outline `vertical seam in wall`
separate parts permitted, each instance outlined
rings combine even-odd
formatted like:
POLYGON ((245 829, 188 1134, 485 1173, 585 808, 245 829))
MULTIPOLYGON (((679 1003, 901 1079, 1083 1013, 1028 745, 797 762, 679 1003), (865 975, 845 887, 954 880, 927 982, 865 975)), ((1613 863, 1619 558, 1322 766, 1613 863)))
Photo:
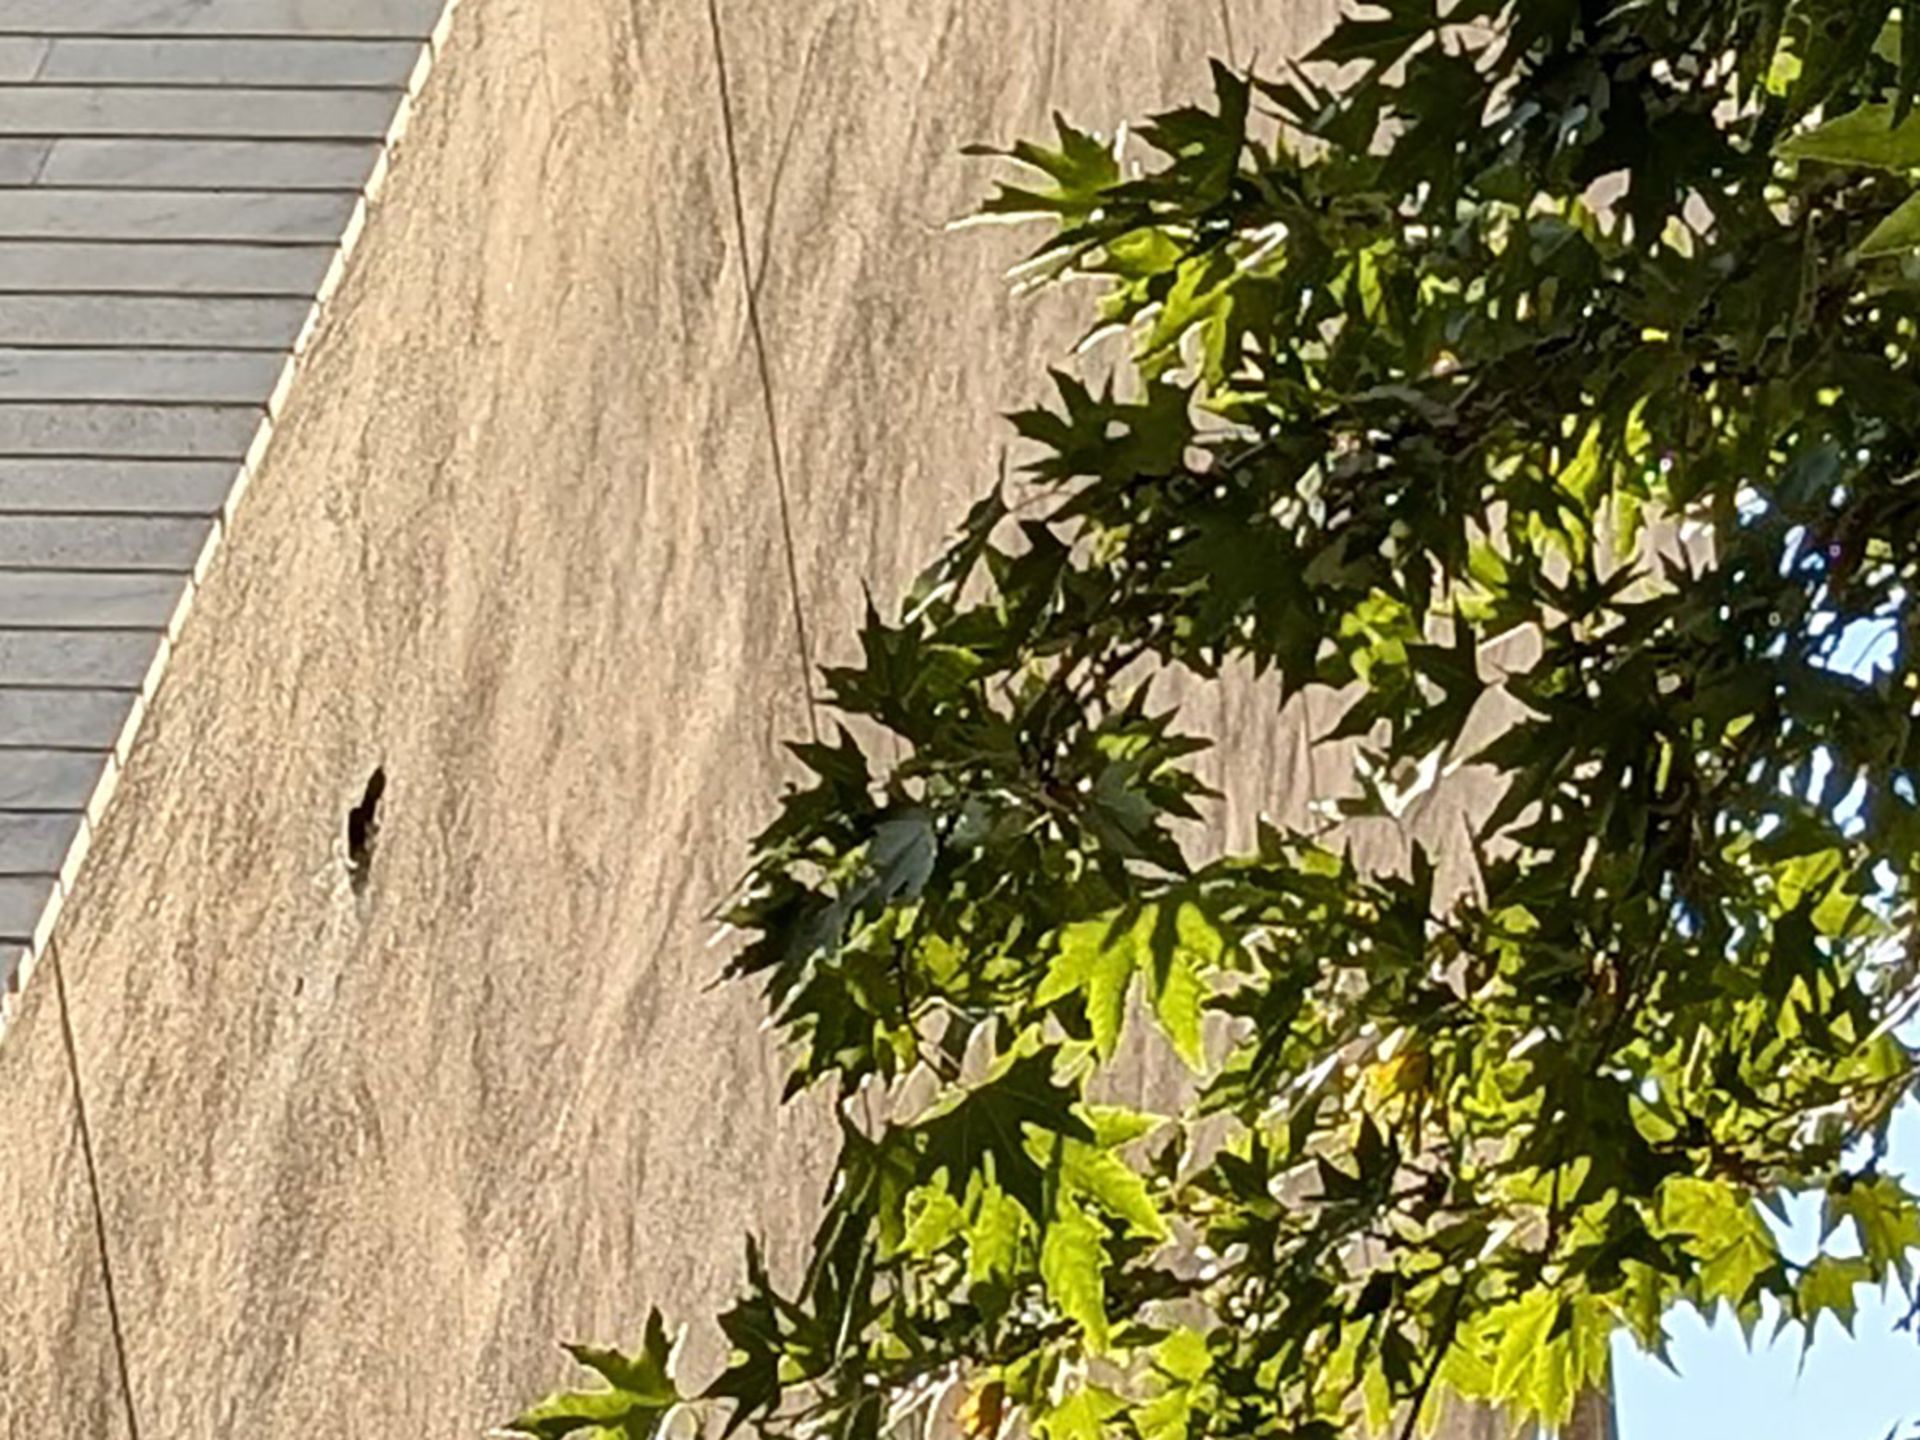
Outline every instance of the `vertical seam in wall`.
POLYGON ((785 465, 769 357, 759 306, 759 280, 753 273, 730 85, 719 0, 707 0, 723 139, 747 322, 755 358, 777 497, 779 518, 791 603, 797 655, 810 735, 817 744, 821 738, 818 701, 813 687, 814 661, 800 578, 790 491, 785 465))
POLYGON ((1218 10, 1222 28, 1226 57, 1230 65, 1238 64, 1237 48, 1231 10, 1232 0, 1218 0, 1218 10))
POLYGON ((825 26, 816 31, 801 65, 794 102, 767 188, 766 208, 760 223, 761 233, 756 267, 751 277, 752 293, 757 303, 771 265, 771 250, 780 192, 814 80, 817 59, 828 31, 825 26))
POLYGON ((141 1440, 142 1433, 135 1404, 125 1332, 121 1316, 92 1132, 77 1057, 77 1051, 59 947, 56 940, 49 947, 65 1055, 74 1101, 76 1126, 82 1149, 103 1292, 129 1436, 129 1440, 141 1440))

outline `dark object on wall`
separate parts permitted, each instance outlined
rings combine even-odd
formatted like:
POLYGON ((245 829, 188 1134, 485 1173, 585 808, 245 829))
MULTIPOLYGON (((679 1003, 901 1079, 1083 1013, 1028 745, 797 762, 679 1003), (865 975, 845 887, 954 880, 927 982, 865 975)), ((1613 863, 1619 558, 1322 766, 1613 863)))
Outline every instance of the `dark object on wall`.
POLYGON ((369 876, 373 849, 379 833, 378 808, 386 786, 384 767, 376 767, 368 781, 361 801, 349 813, 347 819, 347 853, 350 881, 356 892, 363 890, 369 876))

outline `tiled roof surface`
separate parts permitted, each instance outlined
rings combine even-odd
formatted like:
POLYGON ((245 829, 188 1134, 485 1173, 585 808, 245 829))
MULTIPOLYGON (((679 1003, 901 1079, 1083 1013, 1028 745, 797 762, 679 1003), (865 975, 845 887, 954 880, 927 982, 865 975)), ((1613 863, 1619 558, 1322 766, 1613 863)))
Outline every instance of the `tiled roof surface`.
POLYGON ((205 568, 268 441, 315 317, 336 283, 437 46, 448 0, 0 0, 0 994, 11 994, 48 940, 205 568))

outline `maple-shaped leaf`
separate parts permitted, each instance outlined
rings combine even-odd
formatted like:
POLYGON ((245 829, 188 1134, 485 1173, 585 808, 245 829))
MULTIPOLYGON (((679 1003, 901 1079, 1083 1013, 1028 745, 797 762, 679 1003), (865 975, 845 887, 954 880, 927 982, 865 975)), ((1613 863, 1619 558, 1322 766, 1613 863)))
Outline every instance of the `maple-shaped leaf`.
POLYGON ((1195 902, 1146 905, 1066 926, 1058 934, 1059 951, 1035 996, 1035 1003, 1044 1007, 1076 993, 1082 997, 1092 1038, 1101 1059, 1112 1058, 1122 1035, 1129 996, 1136 976, 1143 977, 1150 1005, 1165 1034, 1183 1059, 1197 1071, 1205 1059, 1200 1015, 1207 993, 1206 973, 1219 964, 1230 943, 1222 928, 1195 902))
POLYGON ((946 1169, 952 1189, 963 1190, 968 1177, 977 1174, 989 1177, 1035 1219, 1045 1214, 1045 1172, 1025 1143, 1029 1127, 1085 1142, 1094 1138, 1091 1128, 1074 1112, 1078 1092, 1054 1078, 1055 1050, 1018 1046, 977 1085, 957 1089, 901 1134, 919 1149, 922 1179, 946 1169))
POLYGON ((558 1392, 539 1402, 503 1427, 504 1434, 532 1437, 536 1440, 559 1440, 584 1433, 588 1440, 652 1440, 667 1413, 683 1400, 669 1372, 672 1347, 659 1309, 651 1311, 640 1350, 633 1354, 581 1345, 565 1346, 575 1362, 599 1376, 607 1388, 558 1392))
POLYGON ((1144 1175, 1113 1150, 1075 1140, 1066 1140, 1060 1149, 1060 1167, 1066 1190, 1093 1202, 1114 1218, 1125 1223, 1132 1235, 1151 1240, 1165 1240, 1169 1233, 1166 1221, 1154 1202, 1144 1175))
POLYGON ((1064 1200, 1046 1227, 1040 1254, 1040 1271, 1050 1299, 1060 1312, 1078 1325, 1093 1350, 1102 1352, 1108 1344, 1105 1275, 1108 1263, 1104 1227, 1074 1203, 1064 1200))
POLYGON ((1737 1308, 1746 1303, 1759 1279, 1779 1264, 1778 1242, 1750 1200, 1735 1186, 1716 1180, 1682 1177, 1668 1181, 1662 1190, 1660 1218, 1666 1233, 1682 1238, 1686 1250, 1698 1263, 1698 1276, 1704 1298, 1710 1302, 1724 1299, 1737 1308))
POLYGON ((1856 1288, 1873 1281, 1873 1268, 1859 1258, 1845 1258, 1821 1254, 1800 1274, 1796 1287, 1796 1296, 1806 1327, 1805 1344, 1811 1346, 1819 1317, 1825 1313, 1832 1313, 1851 1337, 1857 1312, 1856 1288))
POLYGON ((1379 17, 1346 16, 1306 59, 1342 64, 1359 60, 1388 66, 1404 57, 1413 48, 1427 39, 1435 27, 1434 11, 1430 5, 1381 5, 1387 13, 1379 17))
POLYGON ((782 1318, 786 1305, 774 1290, 758 1244, 750 1240, 747 1249, 747 1294, 719 1318, 720 1327, 730 1343, 732 1352, 727 1369, 709 1385, 702 1398, 729 1401, 733 1405, 721 1434, 729 1435, 754 1416, 776 1408, 781 1392, 779 1366, 785 1334, 782 1318))
POLYGON ((1217 106, 1213 111, 1200 106, 1184 106, 1156 115, 1139 129, 1141 139, 1168 158, 1169 164, 1151 176, 1134 182, 1128 189, 1143 196, 1176 196, 1187 205, 1219 204, 1229 194, 1246 141, 1251 94, 1248 79, 1216 60, 1210 66, 1217 106))
POLYGON ((1829 1234, 1844 1221, 1852 1221, 1864 1257, 1880 1276, 1892 1268, 1904 1279, 1911 1277, 1914 1252, 1920 1251, 1920 1203, 1891 1177, 1879 1176, 1829 1190, 1823 1209, 1824 1230, 1829 1234))
POLYGON ((1001 182, 995 195, 981 205, 981 214, 1008 217, 1057 216, 1064 226, 1082 223, 1102 204, 1103 192, 1121 180, 1119 161, 1113 145, 1093 133, 1077 129, 1058 114, 1053 118, 1060 148, 1054 149, 1028 141, 1017 142, 1010 150, 976 145, 965 147, 964 153, 975 156, 994 156, 1012 159, 1038 173, 1047 182, 1031 188, 1001 182))
POLYGON ((1010 417, 1018 433, 1052 453, 1030 464, 1029 471, 1044 481, 1061 481, 1083 476, 1125 481, 1140 477, 1165 477, 1181 469, 1194 434, 1189 391, 1178 384, 1155 380, 1144 385, 1144 400, 1115 399, 1111 386, 1097 395, 1072 376, 1056 371, 1053 377, 1061 399, 1061 412, 1033 408, 1010 417))

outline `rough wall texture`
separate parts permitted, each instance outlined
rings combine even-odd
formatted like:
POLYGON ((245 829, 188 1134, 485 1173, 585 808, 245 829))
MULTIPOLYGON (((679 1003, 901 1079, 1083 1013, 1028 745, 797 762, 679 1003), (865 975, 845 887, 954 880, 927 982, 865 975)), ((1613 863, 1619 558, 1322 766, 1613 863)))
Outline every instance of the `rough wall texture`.
MULTIPOLYGON (((0 1436, 126 1434, 62 1028, 64 992, 97 1164, 135 1419, 147 1438, 283 1434, 470 1437, 562 1372, 548 1336, 619 1334, 653 1297, 693 1315, 729 1293, 747 1228, 790 1255, 807 1230, 826 1151, 806 1110, 776 1111, 777 1071, 749 995, 705 990, 717 962, 704 920, 785 773, 776 742, 804 728, 773 468, 741 278, 757 275, 806 611, 826 653, 842 646, 863 579, 884 594, 933 546, 992 466, 1007 409, 1071 337, 1061 303, 1015 304, 999 278, 1024 238, 997 231, 941 234, 985 183, 959 143, 1036 131, 1054 106, 1104 126, 1203 85, 1214 7, 1080 0, 723 2, 749 254, 735 243, 728 156, 705 0, 469 0, 264 470, 210 577, 55 947, 55 974, 29 992, 0 1057, 0 1436), (390 776, 370 886, 356 895, 338 846, 343 817, 377 764, 390 776)), ((1326 6, 1235 0, 1237 45, 1270 55, 1319 23, 1326 6)), ((1286 747, 1246 745, 1247 771, 1281 809, 1300 776, 1286 747)))

